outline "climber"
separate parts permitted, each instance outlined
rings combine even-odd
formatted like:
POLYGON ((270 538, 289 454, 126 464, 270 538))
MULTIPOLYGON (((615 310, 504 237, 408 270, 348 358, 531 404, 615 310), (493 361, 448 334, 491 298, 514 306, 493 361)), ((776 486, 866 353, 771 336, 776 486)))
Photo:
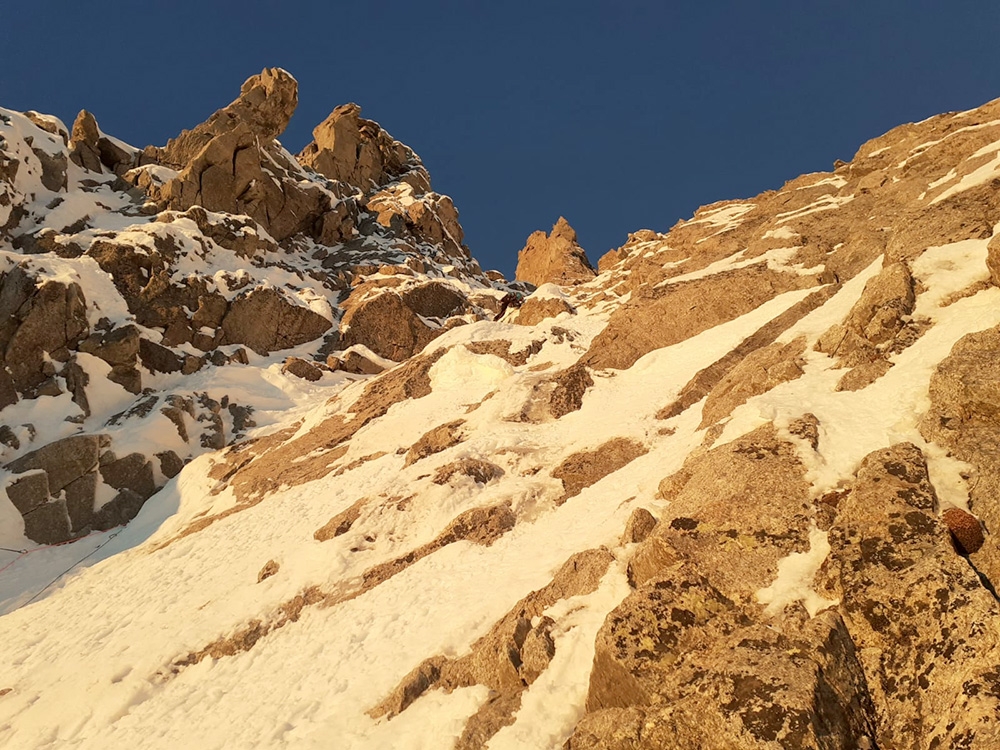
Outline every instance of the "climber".
POLYGON ((524 300, 524 295, 519 292, 514 292, 512 291, 505 295, 501 300, 501 308, 494 318, 494 322, 498 321, 502 318, 508 307, 520 308, 524 300))

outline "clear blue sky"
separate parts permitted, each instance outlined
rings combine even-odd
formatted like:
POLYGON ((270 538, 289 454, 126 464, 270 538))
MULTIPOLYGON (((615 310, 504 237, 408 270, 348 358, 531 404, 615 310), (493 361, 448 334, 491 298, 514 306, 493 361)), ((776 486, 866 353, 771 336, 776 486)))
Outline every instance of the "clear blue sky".
POLYGON ((510 276, 526 236, 566 215, 593 261, 639 228, 666 229, 704 203, 756 194, 805 172, 829 169, 835 158, 849 159, 861 143, 897 125, 944 111, 971 108, 1000 95, 997 32, 1000 28, 1000 3, 912 0, 853 2, 676 2, 644 0, 553 2, 414 2, 248 2, 176 0, 170 3, 4 2, 0 24, 0 106, 53 113, 70 124, 81 107, 93 111, 104 130, 138 146, 161 143, 235 98, 242 82, 266 66, 283 66, 300 81, 300 107, 281 141, 295 153, 309 140, 311 131, 336 105, 350 101, 422 156, 437 190, 454 197, 473 255, 510 276))

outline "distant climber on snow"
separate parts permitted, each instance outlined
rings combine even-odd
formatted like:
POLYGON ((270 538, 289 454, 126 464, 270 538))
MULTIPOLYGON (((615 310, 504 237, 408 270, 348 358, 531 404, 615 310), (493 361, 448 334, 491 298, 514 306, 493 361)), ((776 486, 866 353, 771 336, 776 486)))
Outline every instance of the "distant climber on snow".
POLYGON ((520 308, 524 300, 524 295, 518 292, 510 292, 501 299, 501 306, 500 310, 493 319, 495 323, 502 318, 508 307, 520 308))

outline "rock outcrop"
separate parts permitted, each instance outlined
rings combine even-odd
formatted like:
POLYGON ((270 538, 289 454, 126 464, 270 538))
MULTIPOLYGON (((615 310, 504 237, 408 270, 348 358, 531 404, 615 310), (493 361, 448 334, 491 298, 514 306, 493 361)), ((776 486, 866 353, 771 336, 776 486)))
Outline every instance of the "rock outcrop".
POLYGON ((426 193, 430 188, 430 179, 416 155, 407 147, 394 140, 375 123, 360 117, 361 109, 357 104, 349 103, 335 108, 329 116, 313 130, 313 140, 297 156, 298 162, 335 181, 360 187, 367 193, 371 188, 402 179, 412 186, 426 193))
POLYGON ((837 519, 830 532, 831 563, 828 567, 828 588, 841 599, 840 607, 864 669, 876 708, 877 746, 990 748, 1000 743, 1000 727, 995 720, 1000 710, 996 665, 1000 655, 1000 608, 994 594, 983 586, 975 570, 953 551, 946 529, 937 522, 937 502, 921 450, 904 442, 872 453, 864 459, 850 494, 838 504, 837 519))
MULTIPOLYGON (((958 341, 933 374, 928 391, 930 405, 919 426, 925 437, 952 452, 955 457, 971 466, 968 484, 969 508, 975 517, 982 520, 989 535, 995 534, 1000 527, 1000 460, 997 453, 1000 442, 1000 351, 1000 328, 996 327, 966 335, 958 341)), ((989 536, 990 542, 975 549, 965 549, 971 561, 996 587, 1000 582, 1000 550, 993 538, 989 536)))
POLYGON ((595 276, 596 272, 587 258, 586 253, 578 243, 576 233, 564 218, 560 217, 548 235, 543 231, 537 231, 530 235, 525 246, 518 254, 518 262, 515 276, 516 280, 539 286, 546 283, 565 285, 587 281, 595 276))

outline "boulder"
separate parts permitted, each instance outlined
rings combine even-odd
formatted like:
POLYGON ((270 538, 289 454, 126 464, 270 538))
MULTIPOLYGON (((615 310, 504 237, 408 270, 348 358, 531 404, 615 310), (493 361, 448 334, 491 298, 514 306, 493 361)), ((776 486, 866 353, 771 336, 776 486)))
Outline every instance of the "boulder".
POLYGON ((6 494, 16 509, 23 515, 48 502, 50 498, 47 474, 42 470, 35 470, 26 472, 12 480, 6 487, 6 494))
POLYGON ((67 511, 69 516, 73 533, 80 532, 89 527, 93 517, 97 483, 97 472, 91 472, 83 475, 66 486, 64 490, 67 511))
POLYGON ((537 231, 530 235, 524 248, 519 252, 515 278, 519 281, 527 282, 537 286, 547 283, 566 285, 589 280, 595 276, 596 272, 587 258, 586 253, 578 243, 575 231, 564 218, 560 217, 548 235, 543 231, 537 231))
POLYGON ((657 564, 662 560, 685 559, 694 561, 717 589, 729 599, 756 603, 756 592, 772 583, 778 572, 778 561, 795 552, 804 552, 810 547, 810 528, 813 512, 798 446, 781 437, 770 422, 737 439, 699 455, 694 453, 680 470, 661 480, 658 495, 669 504, 669 516, 664 516, 631 563, 632 578, 640 586, 647 576, 657 576, 657 564))
POLYGON ((133 325, 125 325, 108 330, 92 333, 88 338, 80 342, 78 350, 98 357, 113 366, 133 366, 139 354, 140 342, 139 329, 133 325))
POLYGON ((621 538, 621 544, 629 544, 641 542, 645 540, 656 526, 657 520, 646 508, 636 508, 631 514, 627 522, 621 538))
POLYGON ((323 374, 322 370, 314 364, 297 357, 289 357, 285 361, 282 367, 282 372, 287 373, 299 378, 314 382, 320 380, 323 374))
POLYGON ((221 344, 245 344, 259 354, 265 355, 271 352, 293 347, 317 339, 332 327, 331 321, 306 307, 294 304, 279 291, 272 288, 260 288, 242 294, 232 301, 221 325, 223 332, 221 344))
POLYGON ((36 507, 23 516, 26 537, 39 544, 46 545, 58 544, 67 541, 72 538, 71 522, 67 510, 65 499, 57 499, 36 507))
MULTIPOLYGON (((364 374, 368 375, 377 374, 384 371, 384 367, 358 350, 362 347, 354 347, 336 356, 330 355, 327 359, 327 366, 334 370, 338 370, 355 374, 364 374)), ((377 356, 372 353, 372 357, 377 356)))
POLYGON ((100 450, 107 444, 107 436, 89 434, 87 435, 75 435, 52 442, 9 463, 4 467, 15 474, 39 469, 46 472, 49 492, 54 496, 76 479, 96 469, 100 450))
POLYGON ((183 469, 184 463, 176 453, 172 449, 155 454, 160 463, 160 469, 164 476, 168 478, 173 478, 183 469))
POLYGON ((536 298, 530 295, 522 304, 514 321, 517 325, 532 326, 546 319, 555 317, 564 313, 575 314, 576 310, 564 299, 557 297, 536 298))
POLYGON ((877 359, 870 362, 865 362, 854 367, 842 376, 835 388, 837 392, 862 390, 876 381, 890 370, 893 365, 890 361, 883 359, 877 359))
POLYGON ((966 554, 977 552, 983 545, 985 541, 980 521, 971 514, 959 508, 952 507, 945 510, 942 514, 942 520, 947 527, 960 550, 966 554))
POLYGON ((583 365, 578 364, 570 367, 554 376, 553 381, 555 386, 549 397, 548 409, 552 416, 557 419, 581 408, 583 399, 587 389, 594 385, 593 379, 588 369, 583 365))
POLYGON ((169 348, 141 337, 139 341, 138 353, 144 367, 154 373, 169 373, 181 371, 183 367, 183 358, 169 348))
POLYGON ((103 531, 126 524, 135 518, 146 500, 137 493, 127 488, 119 491, 117 496, 97 510, 92 519, 93 528, 103 531))
POLYGON ((419 351, 444 331, 429 326, 406 304, 399 294, 391 291, 369 296, 357 303, 347 302, 348 311, 343 318, 341 326, 341 346, 346 348, 359 343, 381 357, 398 362, 408 358, 419 351))
POLYGON ((65 152, 61 150, 54 153, 38 148, 33 147, 32 152, 39 161, 41 169, 40 181, 45 188, 53 192, 66 191, 68 179, 67 174, 68 160, 65 152))
POLYGON ((122 458, 108 461, 102 461, 99 468, 102 478, 107 485, 120 490, 128 489, 145 500, 154 494, 157 488, 154 480, 152 463, 141 453, 132 453, 122 458))
POLYGON ((465 296, 451 285, 443 282, 429 282, 408 288, 401 292, 401 297, 405 305, 418 315, 426 317, 441 318, 446 318, 464 311, 467 301, 465 296))

